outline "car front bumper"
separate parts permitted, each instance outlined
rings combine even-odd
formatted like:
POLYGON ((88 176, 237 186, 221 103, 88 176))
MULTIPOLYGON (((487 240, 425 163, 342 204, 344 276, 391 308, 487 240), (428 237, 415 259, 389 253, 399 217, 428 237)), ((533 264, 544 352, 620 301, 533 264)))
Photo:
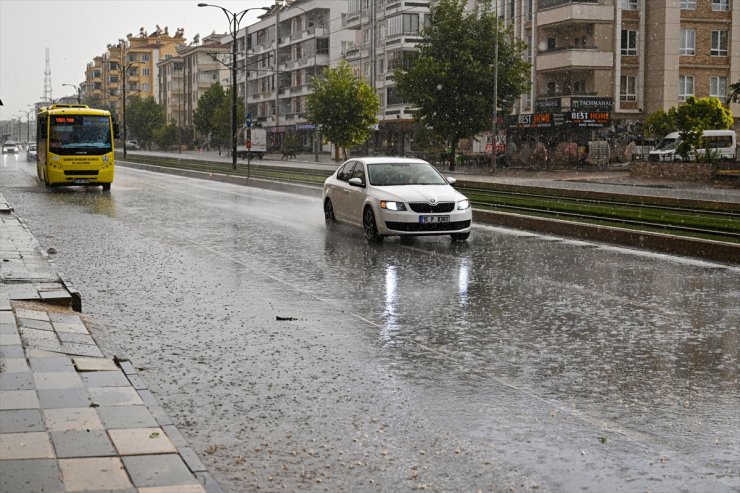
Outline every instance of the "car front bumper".
POLYGON ((393 211, 380 209, 377 222, 378 232, 382 235, 438 235, 469 232, 472 225, 472 208, 464 210, 455 210, 449 213, 437 214, 433 213, 422 214, 411 211, 393 211), (445 218, 442 223, 435 219, 441 217, 445 218), (429 222, 429 217, 435 217, 434 222, 429 222))

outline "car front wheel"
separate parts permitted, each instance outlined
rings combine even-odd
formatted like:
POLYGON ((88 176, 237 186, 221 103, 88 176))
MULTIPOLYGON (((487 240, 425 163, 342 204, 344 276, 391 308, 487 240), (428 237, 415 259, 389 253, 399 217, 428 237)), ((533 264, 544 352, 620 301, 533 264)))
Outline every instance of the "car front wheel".
POLYGON ((363 214, 363 225, 364 233, 366 238, 369 243, 377 243, 382 242, 383 238, 378 232, 375 220, 374 213, 371 207, 366 207, 366 208, 363 214))

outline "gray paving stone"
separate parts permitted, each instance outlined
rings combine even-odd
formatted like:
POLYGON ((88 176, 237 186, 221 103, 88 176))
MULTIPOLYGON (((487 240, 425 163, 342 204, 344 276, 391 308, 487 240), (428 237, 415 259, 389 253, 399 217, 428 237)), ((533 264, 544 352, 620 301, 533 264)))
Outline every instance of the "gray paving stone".
POLYGON ((30 349, 43 350, 48 352, 65 353, 64 349, 61 343, 57 340, 35 340, 28 339, 26 347, 30 349))
POLYGON ((22 345, 22 342, 18 333, 4 334, 0 333, 0 345, 22 345))
POLYGON ((23 348, 23 346, 19 345, 10 345, 8 346, 0 346, 0 359, 11 358, 24 358, 25 354, 23 348))
POLYGON ((34 372, 33 379, 38 390, 63 389, 78 388, 82 388, 83 386, 82 380, 78 374, 74 372, 68 372, 34 372))
POLYGON ((55 322, 71 324, 82 324, 82 321, 79 316, 72 314, 68 314, 52 312, 49 313, 49 317, 52 322, 55 322))
POLYGON ((14 373, 17 372, 28 372, 30 368, 26 359, 24 358, 11 358, 0 360, 0 372, 14 373))
POLYGON ((99 406, 134 405, 144 404, 143 402, 135 390, 130 387, 104 387, 100 388, 89 388, 88 390, 93 402, 99 406))
POLYGON ((73 361, 75 366, 79 372, 94 371, 118 371, 119 369, 114 360, 110 358, 87 357, 83 356, 73 356, 73 361))
POLYGON ((207 493, 223 493, 223 491, 213 477, 207 472, 197 472, 196 476, 200 484, 203 486, 207 493))
POLYGON ((94 340, 91 336, 87 334, 68 332, 57 332, 57 335, 60 341, 64 343, 70 343, 83 344, 94 345, 96 344, 94 340))
POLYGON ((81 408, 72 408, 44 409, 43 412, 47 430, 52 431, 70 431, 74 430, 78 431, 105 430, 95 407, 83 407, 81 408))
POLYGON ((0 334, 17 334, 18 330, 17 326, 13 323, 0 323, 0 334))
POLYGON ((0 373, 0 391, 15 390, 34 390, 34 384, 33 377, 31 372, 15 373, 4 373, 0 373))
POLYGON ((74 372, 75 368, 72 362, 68 357, 56 355, 56 357, 43 358, 35 358, 33 357, 29 359, 32 370, 38 372, 66 372, 70 371, 74 372))
POLYGON ((31 328, 33 329, 49 331, 53 331, 53 328, 51 322, 47 321, 32 319, 18 318, 18 325, 21 327, 31 328))
POLYGON ((50 319, 48 313, 44 311, 34 310, 21 309, 17 309, 15 314, 16 318, 20 319, 39 320, 48 322, 50 319))
POLYGON ((130 387, 130 382, 121 371, 96 371, 94 372, 86 372, 81 375, 83 382, 88 388, 101 387, 130 387))
POLYGON ((65 353, 72 355, 84 356, 93 357, 104 357, 104 355, 98 347, 97 345, 69 343, 67 342, 63 342, 62 345, 65 353))
POLYGON ((60 332, 66 332, 87 334, 89 333, 83 323, 74 323, 52 322, 53 327, 55 331, 60 332))
POLYGON ((0 410, 0 433, 16 433, 44 431, 45 427, 41 413, 39 409, 23 409, 19 410, 0 410))
POLYGON ((69 430, 65 431, 54 431, 50 432, 52 442, 56 451, 57 457, 62 458, 89 457, 96 457, 115 456, 116 452, 105 430, 69 430))
POLYGON ((10 302, 10 300, 5 299, 1 299, 3 300, 0 300, 0 311, 8 311, 12 310, 12 306, 10 302))
POLYGON ((133 374, 137 374, 136 370, 130 361, 120 361, 119 363, 120 367, 124 372, 124 373, 128 375, 133 374))
POLYGON ((18 391, 2 391, 2 399, 0 399, 0 410, 29 409, 34 409, 39 408, 39 402, 36 390, 22 390, 18 391))
POLYGON ((52 459, 33 459, 29 460, 8 460, 0 461, 0 492, 30 492, 61 493, 65 491, 57 461, 52 459))
POLYGON ((178 448, 187 446, 188 444, 185 439, 176 427, 175 425, 166 425, 161 427, 165 433, 166 433, 172 443, 178 448))
POLYGON ((105 491, 109 492, 130 491, 132 485, 119 457, 91 457, 89 458, 79 458, 59 459, 59 467, 68 492, 80 492, 105 491))
POLYGON ((38 390, 38 396, 41 407, 45 409, 68 408, 87 407, 91 405, 92 401, 86 389, 84 388, 72 388, 70 389, 38 390))
POLYGON ((102 422, 106 429, 131 428, 139 428, 156 427, 158 423, 149 411, 145 405, 136 405, 134 406, 121 406, 99 407, 97 410, 102 422))
POLYGON ((134 389, 139 390, 143 390, 147 389, 147 385, 145 381, 137 374, 131 374, 126 376, 134 389))
POLYGON ((178 454, 165 454, 163 455, 154 455, 132 456, 123 457, 122 460, 135 486, 139 488, 148 487, 193 484, 198 484, 195 478, 178 454))

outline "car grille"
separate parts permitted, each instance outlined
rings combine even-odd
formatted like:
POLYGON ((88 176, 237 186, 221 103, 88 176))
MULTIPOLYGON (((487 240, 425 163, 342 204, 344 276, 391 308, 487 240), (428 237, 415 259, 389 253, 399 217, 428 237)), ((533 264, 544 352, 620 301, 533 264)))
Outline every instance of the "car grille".
POLYGON ((411 210, 417 213, 448 213, 453 211, 455 206, 455 202, 443 202, 436 204, 432 204, 421 202, 417 203, 409 203, 411 210))
POLYGON ((77 176, 88 175, 97 176, 98 174, 98 170, 65 170, 64 172, 65 176, 77 176))
POLYGON ((397 222, 386 222, 386 227, 391 230, 407 232, 423 232, 446 231, 455 231, 465 229, 469 227, 472 221, 467 220, 465 221, 461 221, 445 223, 423 223, 397 222))

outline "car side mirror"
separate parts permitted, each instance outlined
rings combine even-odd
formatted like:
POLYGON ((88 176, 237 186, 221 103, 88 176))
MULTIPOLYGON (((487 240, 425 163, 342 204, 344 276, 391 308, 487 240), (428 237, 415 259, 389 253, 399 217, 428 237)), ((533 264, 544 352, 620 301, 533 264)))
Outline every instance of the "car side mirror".
POLYGON ((364 187, 365 185, 361 178, 355 177, 350 179, 348 183, 352 186, 359 187, 364 187))
POLYGON ((457 180, 453 177, 446 177, 446 181, 451 185, 453 185, 455 184, 457 180))

